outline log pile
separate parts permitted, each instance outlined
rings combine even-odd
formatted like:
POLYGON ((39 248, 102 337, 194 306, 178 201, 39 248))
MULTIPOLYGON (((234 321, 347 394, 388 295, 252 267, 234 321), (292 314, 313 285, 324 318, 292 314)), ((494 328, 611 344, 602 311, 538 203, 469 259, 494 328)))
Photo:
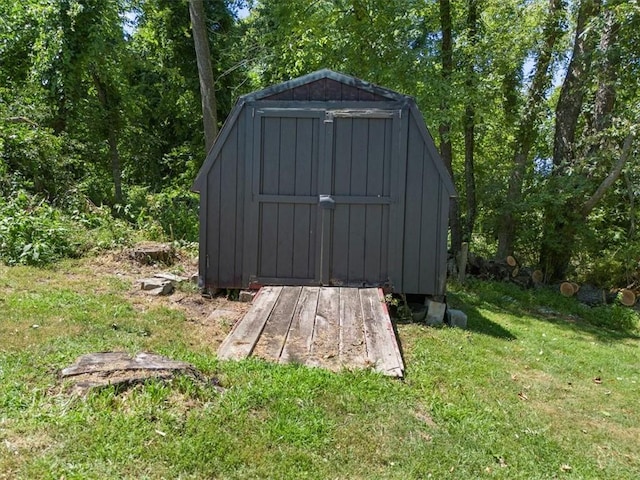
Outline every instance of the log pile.
POLYGON ((508 256, 505 260, 485 259, 470 252, 468 254, 466 270, 469 275, 482 279, 491 280, 508 281, 519 285, 525 288, 530 288, 541 281, 535 271, 530 268, 521 266, 513 256, 508 256))
MULTIPOLYGON (((544 284, 545 280, 543 271, 520 265, 517 259, 512 256, 507 256, 504 260, 496 259, 486 259, 471 252, 465 252, 466 262, 462 262, 458 259, 450 259, 450 273, 454 274, 457 269, 464 269, 465 274, 479 279, 503 281, 514 283, 524 288, 532 288, 544 284)), ((616 302, 624 306, 640 308, 640 280, 624 288, 606 289, 587 284, 582 285, 569 281, 565 281, 555 286, 564 297, 576 297, 579 302, 591 306, 610 304, 616 302)), ((458 275, 459 281, 464 281, 464 276, 458 275)))

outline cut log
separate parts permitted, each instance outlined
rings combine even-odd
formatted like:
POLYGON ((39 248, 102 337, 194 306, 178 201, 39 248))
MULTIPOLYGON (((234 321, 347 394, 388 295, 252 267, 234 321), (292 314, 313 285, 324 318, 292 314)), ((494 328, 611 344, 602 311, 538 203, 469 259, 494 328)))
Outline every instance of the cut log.
POLYGON ((538 269, 539 270, 534 270, 532 274, 531 275, 532 281, 536 284, 542 283, 544 279, 544 275, 542 271, 538 269))
POLYGON ((560 291, 563 296, 567 297, 571 297, 576 293, 571 282, 563 282, 560 286, 560 291))
POLYGON ((512 256, 507 256, 506 259, 506 263, 511 267, 515 267, 517 266, 517 262, 515 258, 512 256))
POLYGON ((511 274, 512 278, 513 276, 514 278, 518 276, 519 272, 520 271, 518 267, 516 266, 513 270, 511 274))
POLYGON ((636 295, 632 290, 626 289, 621 289, 619 292, 619 297, 620 303, 621 303, 626 306, 631 307, 635 305, 636 301, 636 295))
POLYGON ((573 282, 571 282, 571 285, 574 291, 574 295, 575 294, 579 291, 580 287, 577 283, 573 282))

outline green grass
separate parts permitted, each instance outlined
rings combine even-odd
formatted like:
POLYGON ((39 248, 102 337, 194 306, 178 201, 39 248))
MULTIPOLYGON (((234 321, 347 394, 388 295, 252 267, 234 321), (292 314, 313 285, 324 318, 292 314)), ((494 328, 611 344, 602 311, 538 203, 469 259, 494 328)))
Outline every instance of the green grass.
POLYGON ((450 302, 469 314, 469 330, 435 329, 415 324, 397 325, 407 369, 405 381, 397 381, 366 371, 334 373, 292 365, 273 365, 261 361, 219 362, 212 350, 192 345, 186 319, 181 313, 159 306, 139 311, 126 294, 131 285, 115 277, 93 276, 90 259, 64 262, 50 269, 0 266, 0 478, 48 479, 125 478, 350 478, 490 478, 521 479, 573 478, 634 479, 640 476, 640 401, 640 347, 637 312, 620 308, 589 309, 549 291, 524 291, 504 284, 480 283, 452 287, 450 302), (212 386, 181 377, 168 384, 153 382, 122 392, 109 387, 83 396, 71 395, 57 374, 81 354, 103 350, 152 351, 190 362, 208 376, 216 376, 227 391, 220 395, 212 386))

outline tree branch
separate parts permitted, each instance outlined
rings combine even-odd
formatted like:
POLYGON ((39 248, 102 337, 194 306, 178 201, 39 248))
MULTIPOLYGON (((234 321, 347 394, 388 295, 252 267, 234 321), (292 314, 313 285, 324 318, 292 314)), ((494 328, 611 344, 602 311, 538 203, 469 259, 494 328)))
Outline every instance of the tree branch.
POLYGON ((587 217, 606 192, 615 182, 619 177, 630 155, 635 135, 633 131, 627 135, 624 141, 622 152, 619 158, 605 179, 603 180, 594 193, 583 205, 581 211, 583 217, 587 217))
POLYGON ((38 127, 39 125, 35 122, 26 117, 21 116, 17 116, 15 117, 11 117, 5 118, 5 121, 9 123, 25 123, 30 125, 34 127, 38 127))

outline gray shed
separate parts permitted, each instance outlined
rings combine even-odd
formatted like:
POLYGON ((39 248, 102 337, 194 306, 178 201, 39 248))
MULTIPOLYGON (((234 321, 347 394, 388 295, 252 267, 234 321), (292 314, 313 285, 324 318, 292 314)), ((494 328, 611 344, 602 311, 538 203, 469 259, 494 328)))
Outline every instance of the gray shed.
POLYGON ((193 190, 200 193, 200 285, 205 288, 256 288, 262 285, 384 286, 399 292, 439 296, 445 294, 449 201, 456 191, 413 98, 330 70, 322 70, 241 97, 222 128, 193 185, 193 190))

